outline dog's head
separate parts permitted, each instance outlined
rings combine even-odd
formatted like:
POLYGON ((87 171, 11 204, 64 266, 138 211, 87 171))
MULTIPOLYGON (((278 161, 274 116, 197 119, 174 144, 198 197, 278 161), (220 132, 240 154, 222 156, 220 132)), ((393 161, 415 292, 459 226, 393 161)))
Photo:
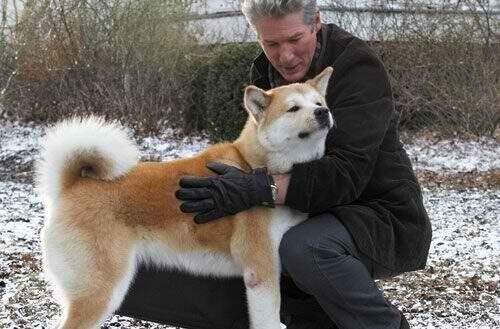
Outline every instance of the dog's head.
POLYGON ((260 143, 269 152, 286 152, 295 150, 302 153, 311 153, 311 155, 303 154, 303 161, 311 160, 312 156, 317 158, 318 148, 324 153, 324 141, 329 130, 335 125, 334 120, 326 104, 325 96, 329 80, 333 71, 332 67, 328 67, 316 77, 303 83, 295 83, 265 91, 254 86, 248 86, 245 90, 244 103, 247 110, 257 126, 257 136, 260 143))

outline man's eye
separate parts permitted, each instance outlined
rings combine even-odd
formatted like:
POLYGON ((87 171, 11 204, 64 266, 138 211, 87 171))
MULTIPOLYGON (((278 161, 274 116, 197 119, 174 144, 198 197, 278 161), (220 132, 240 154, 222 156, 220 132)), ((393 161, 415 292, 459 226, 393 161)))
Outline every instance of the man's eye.
POLYGON ((299 110, 301 108, 298 106, 294 106, 292 107, 287 111, 290 112, 295 112, 299 110))

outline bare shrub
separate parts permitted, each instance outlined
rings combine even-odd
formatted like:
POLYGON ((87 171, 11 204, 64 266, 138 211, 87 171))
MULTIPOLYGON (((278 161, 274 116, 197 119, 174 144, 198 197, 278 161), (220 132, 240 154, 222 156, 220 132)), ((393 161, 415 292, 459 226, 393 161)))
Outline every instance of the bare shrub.
POLYGON ((182 125, 183 113, 190 105, 190 58, 198 49, 197 41, 187 30, 187 15, 191 1, 136 0, 120 1, 43 0, 26 2, 15 36, 12 42, 17 54, 17 75, 14 83, 4 100, 7 108, 20 117, 38 120, 53 120, 76 113, 92 112, 130 121, 147 130, 159 128, 168 120, 169 124, 182 125))
POLYGON ((391 76, 397 107, 401 112, 403 127, 413 129, 430 128, 446 134, 458 133, 479 135, 484 134, 493 134, 495 127, 495 118, 500 110, 499 101, 500 47, 494 33, 500 31, 498 17, 494 12, 490 1, 478 0, 453 0, 445 1, 409 0, 393 1, 391 5, 384 1, 371 1, 372 6, 366 10, 353 10, 353 1, 333 0, 330 7, 340 13, 335 17, 341 25, 372 40, 372 44, 384 61, 391 76))
POLYGON ((384 46, 383 55, 393 79, 393 86, 396 99, 396 105, 402 114, 402 124, 410 129, 433 128, 447 134, 458 132, 479 135, 492 133, 494 129, 494 123, 493 119, 498 109, 498 67, 494 58, 482 59, 482 48, 479 44, 456 43, 452 41, 441 42, 437 44, 417 37, 404 43, 389 43, 384 46))
POLYGON ((498 87, 498 47, 491 43, 491 31, 481 19, 487 20, 488 16, 475 15, 429 15, 424 21, 410 20, 397 35, 397 42, 389 42, 384 45, 383 53, 384 59, 394 79, 394 88, 398 106, 403 114, 403 124, 410 128, 433 127, 445 133, 491 134, 494 130, 494 117, 499 108, 498 87), (486 30, 480 30, 486 26, 486 30))
POLYGON ((7 40, 9 34, 9 27, 7 21, 8 14, 7 10, 8 10, 6 1, 2 1, 0 4, 0 115, 2 115, 4 111, 2 104, 2 100, 4 99, 6 91, 7 91, 12 81, 14 75, 15 69, 15 58, 14 53, 7 40))

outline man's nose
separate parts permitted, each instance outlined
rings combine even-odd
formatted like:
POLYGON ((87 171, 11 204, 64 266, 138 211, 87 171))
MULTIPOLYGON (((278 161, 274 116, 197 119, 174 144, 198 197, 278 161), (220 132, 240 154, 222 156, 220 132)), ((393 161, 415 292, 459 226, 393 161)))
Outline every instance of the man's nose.
POLYGON ((289 63, 293 60, 294 56, 293 50, 291 46, 286 44, 285 44, 280 47, 280 63, 283 65, 285 65, 289 63))

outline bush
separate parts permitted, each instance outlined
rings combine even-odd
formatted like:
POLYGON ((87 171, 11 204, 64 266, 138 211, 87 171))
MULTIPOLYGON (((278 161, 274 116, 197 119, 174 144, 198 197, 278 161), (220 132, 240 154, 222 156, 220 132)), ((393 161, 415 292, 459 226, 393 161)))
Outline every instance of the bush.
POLYGON ((95 113, 128 121, 145 130, 155 130, 167 124, 182 127, 183 112, 191 106, 190 70, 192 57, 197 53, 199 48, 197 40, 187 27, 187 16, 189 1, 166 2, 161 0, 96 1, 84 2, 72 0, 61 3, 46 1, 27 1, 13 43, 18 55, 16 79, 4 100, 6 107, 17 117, 38 120, 56 120, 75 113, 95 113))
POLYGON ((204 125, 211 140, 217 141, 224 140, 232 140, 238 137, 241 130, 247 118, 247 113, 243 106, 243 93, 245 84, 249 82, 249 77, 250 67, 253 60, 259 52, 259 47, 255 44, 233 44, 219 47, 214 52, 213 58, 208 64, 207 76, 205 82, 205 88, 204 103, 206 107, 206 121, 204 125))
POLYGON ((257 52, 258 46, 250 44, 200 46, 192 30, 188 28, 189 1, 166 2, 162 0, 112 2, 101 0, 86 2, 71 0, 61 3, 44 0, 26 2, 22 16, 11 44, 17 55, 17 59, 10 71, 6 69, 1 82, 13 71, 17 72, 2 101, 11 116, 21 119, 40 121, 54 121, 72 115, 93 113, 125 121, 141 131, 150 132, 167 126, 183 128, 186 132, 206 129, 210 138, 217 140, 235 138, 246 118, 246 112, 241 108, 243 88, 248 79, 250 65, 257 52))
POLYGON ((0 33, 0 117, 4 111, 3 102, 5 95, 9 88, 12 82, 15 72, 15 54, 13 50, 7 42, 4 35, 0 33))
POLYGON ((191 77, 190 83, 192 92, 191 97, 192 103, 188 110, 184 112, 184 120, 185 124, 184 128, 187 133, 205 130, 207 126, 207 105, 205 100, 205 96, 207 87, 207 78, 214 55, 216 52, 213 46, 206 46, 204 53, 193 58, 190 70, 192 79, 191 77))
POLYGON ((386 42, 376 47, 382 57, 391 76, 397 109, 402 113, 402 126, 412 130, 416 130, 424 128, 437 130, 444 134, 455 134, 492 135, 495 129, 494 117, 499 108, 499 100, 498 92, 499 86, 498 46, 474 41, 471 31, 459 30, 444 30, 437 36, 434 32, 421 29, 418 34, 405 35, 396 42, 386 42))

